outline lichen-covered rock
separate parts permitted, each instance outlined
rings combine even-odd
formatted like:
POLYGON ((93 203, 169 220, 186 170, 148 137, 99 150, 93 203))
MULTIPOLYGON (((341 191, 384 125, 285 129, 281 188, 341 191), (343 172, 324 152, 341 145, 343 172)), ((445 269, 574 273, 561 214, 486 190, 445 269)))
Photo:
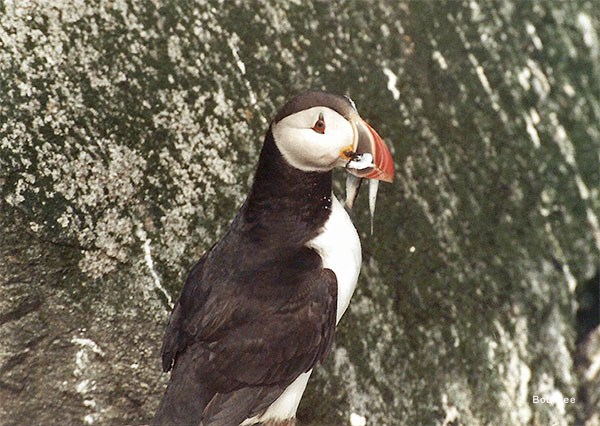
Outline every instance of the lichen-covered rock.
MULTIPOLYGON (((396 162, 397 182, 381 186, 374 235, 370 236, 364 196, 355 208, 355 220, 363 241, 364 263, 357 293, 339 327, 335 349, 325 365, 315 372, 299 411, 300 423, 337 425, 460 424, 569 425, 577 419, 597 423, 598 412, 578 394, 580 383, 589 387, 589 372, 574 373, 577 289, 598 271, 600 242, 598 173, 600 141, 599 19, 593 2, 316 2, 220 2, 5 0, 0 8, 0 424, 127 424, 149 421, 167 384, 158 357, 164 323, 189 267, 224 232, 247 191, 262 139, 274 111, 288 98, 303 89, 322 88, 349 95, 390 146, 396 162), (552 403, 532 403, 536 396, 552 403)), ((579 353, 595 354, 590 342, 579 353)), ((335 189, 343 197, 341 173, 335 189)))
POLYGON ((600 425, 600 393, 600 327, 589 333, 583 341, 578 346, 575 361, 578 378, 580 382, 578 397, 583 408, 577 420, 581 423, 590 426, 600 425))

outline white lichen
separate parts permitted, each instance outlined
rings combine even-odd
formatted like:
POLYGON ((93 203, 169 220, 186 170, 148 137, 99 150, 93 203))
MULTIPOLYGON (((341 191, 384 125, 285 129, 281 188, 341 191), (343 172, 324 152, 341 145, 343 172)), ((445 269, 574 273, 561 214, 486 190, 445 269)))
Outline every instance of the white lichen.
POLYGON ((73 337, 70 342, 80 347, 75 356, 75 367, 73 371, 73 375, 78 381, 75 386, 75 391, 84 398, 84 405, 93 411, 85 415, 84 420, 86 424, 94 424, 100 419, 101 413, 97 408, 97 404, 93 396, 93 392, 97 389, 97 383, 93 376, 92 359, 92 353, 100 357, 104 357, 105 353, 96 342, 88 338, 80 337, 73 337))

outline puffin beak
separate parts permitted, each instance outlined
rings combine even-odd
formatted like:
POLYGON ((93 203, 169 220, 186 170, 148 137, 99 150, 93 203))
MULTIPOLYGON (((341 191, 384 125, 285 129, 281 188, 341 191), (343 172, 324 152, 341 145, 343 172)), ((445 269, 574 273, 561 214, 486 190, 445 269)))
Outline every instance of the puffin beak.
POLYGON ((348 172, 360 178, 375 179, 387 182, 393 182, 394 176, 394 166, 392 157, 388 148, 377 132, 367 123, 359 117, 350 120, 354 131, 354 139, 353 154, 346 166, 348 172))

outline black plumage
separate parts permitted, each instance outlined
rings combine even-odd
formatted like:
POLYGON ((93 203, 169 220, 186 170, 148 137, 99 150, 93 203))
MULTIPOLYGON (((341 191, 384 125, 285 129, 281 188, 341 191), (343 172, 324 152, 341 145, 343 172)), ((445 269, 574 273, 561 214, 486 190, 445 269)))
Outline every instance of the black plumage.
MULTIPOLYGON (((164 371, 173 370, 171 380, 152 425, 178 424, 212 426, 234 426, 266 409, 296 377, 324 359, 331 349, 336 321, 337 283, 335 274, 329 269, 323 268, 321 256, 305 244, 316 236, 330 215, 332 180, 331 172, 305 172, 291 167, 280 154, 270 129, 265 139, 253 185, 249 195, 226 234, 198 262, 190 272, 171 316, 163 342, 162 361, 164 371)), ((283 108, 276 120, 306 107, 306 100, 283 108)), ((328 95, 337 103, 349 102, 344 98, 328 95)))

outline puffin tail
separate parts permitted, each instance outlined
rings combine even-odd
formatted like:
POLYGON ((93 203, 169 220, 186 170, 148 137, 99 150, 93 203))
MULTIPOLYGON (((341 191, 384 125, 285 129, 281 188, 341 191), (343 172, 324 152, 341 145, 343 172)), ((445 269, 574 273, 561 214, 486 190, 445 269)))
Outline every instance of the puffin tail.
POLYGON ((171 379, 153 420, 152 419, 151 426, 201 426, 203 413, 206 406, 213 397, 214 393, 206 388, 194 375, 190 373, 189 367, 185 361, 186 356, 178 359, 172 373, 171 379))

